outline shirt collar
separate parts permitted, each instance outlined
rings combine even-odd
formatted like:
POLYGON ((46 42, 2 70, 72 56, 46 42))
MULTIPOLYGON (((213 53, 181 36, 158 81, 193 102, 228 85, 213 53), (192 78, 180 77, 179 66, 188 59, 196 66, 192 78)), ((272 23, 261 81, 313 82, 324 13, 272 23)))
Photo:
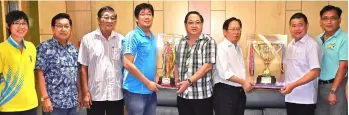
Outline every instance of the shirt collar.
MULTIPOLYGON (((329 40, 334 37, 336 38, 337 37, 341 34, 340 33, 344 32, 343 31, 340 27, 335 33, 336 34, 334 34, 326 40, 329 40)), ((324 44, 325 41, 324 38, 325 33, 326 32, 322 33, 321 37, 320 37, 324 44)))
POLYGON ((240 44, 238 42, 236 46, 228 40, 226 39, 228 38, 224 38, 223 42, 230 48, 233 47, 231 48, 235 48, 235 49, 240 47, 240 44))
POLYGON ((297 42, 296 43, 294 38, 292 41, 293 44, 297 43, 301 43, 305 44, 307 40, 309 37, 309 36, 310 35, 306 34, 297 42))
MULTIPOLYGON (((96 37, 97 39, 102 38, 104 38, 104 36, 103 36, 101 31, 100 28, 97 28, 95 31, 95 35, 97 35, 101 37, 96 37)), ((116 32, 112 31, 110 36, 108 37, 112 39, 116 37, 117 36, 116 32)))
MULTIPOLYGON (((205 34, 201 33, 198 39, 201 39, 199 40, 204 39, 205 39, 205 34)), ((188 39, 188 36, 186 34, 185 39, 189 40, 188 39)))
MULTIPOLYGON (((138 33, 143 37, 147 37, 146 33, 138 26, 136 26, 136 32, 138 33)), ((151 38, 154 38, 154 36, 152 32, 150 30, 151 38)))
MULTIPOLYGON (((65 48, 64 47, 55 37, 54 37, 52 37, 52 43, 57 46, 65 48)), ((67 39, 67 43, 66 47, 68 48, 73 45, 71 44, 73 43, 70 43, 67 39)))
MULTIPOLYGON (((15 42, 11 36, 9 36, 8 39, 7 39, 10 44, 14 47, 18 49, 20 49, 18 44, 15 42)), ((26 45, 24 41, 24 40, 23 38, 21 42, 23 46, 23 48, 27 49, 26 48, 26 45)))

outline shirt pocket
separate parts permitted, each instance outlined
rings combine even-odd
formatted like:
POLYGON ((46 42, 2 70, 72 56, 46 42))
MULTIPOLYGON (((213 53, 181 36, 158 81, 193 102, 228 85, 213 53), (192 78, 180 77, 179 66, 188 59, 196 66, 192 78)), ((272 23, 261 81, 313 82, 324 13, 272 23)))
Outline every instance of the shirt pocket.
POLYGON ((307 52, 303 51, 307 49, 299 49, 296 51, 295 52, 293 60, 294 59, 293 61, 295 61, 295 64, 298 66, 306 66, 307 64, 307 60, 306 53, 307 52))
POLYGON ((112 56, 111 56, 113 61, 119 61, 121 57, 121 48, 112 48, 112 54, 111 52, 112 56))

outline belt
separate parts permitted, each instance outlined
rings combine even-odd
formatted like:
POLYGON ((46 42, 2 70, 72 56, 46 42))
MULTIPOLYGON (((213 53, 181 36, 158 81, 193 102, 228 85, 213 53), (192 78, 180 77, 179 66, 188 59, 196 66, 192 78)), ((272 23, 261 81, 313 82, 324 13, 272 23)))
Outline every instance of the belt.
POLYGON ((327 80, 319 80, 319 84, 329 84, 334 82, 334 77, 333 79, 327 80))

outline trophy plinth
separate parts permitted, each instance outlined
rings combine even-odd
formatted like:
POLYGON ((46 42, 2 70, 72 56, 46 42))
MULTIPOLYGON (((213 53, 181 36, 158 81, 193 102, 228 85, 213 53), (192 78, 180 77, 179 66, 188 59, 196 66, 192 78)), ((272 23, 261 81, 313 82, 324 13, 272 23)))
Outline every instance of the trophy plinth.
POLYGON ((173 78, 165 77, 163 76, 159 78, 158 83, 159 84, 163 86, 173 87, 177 86, 175 84, 175 79, 173 78))
POLYGON ((267 75, 258 75, 256 84, 260 84, 271 85, 276 84, 276 77, 275 76, 267 75))

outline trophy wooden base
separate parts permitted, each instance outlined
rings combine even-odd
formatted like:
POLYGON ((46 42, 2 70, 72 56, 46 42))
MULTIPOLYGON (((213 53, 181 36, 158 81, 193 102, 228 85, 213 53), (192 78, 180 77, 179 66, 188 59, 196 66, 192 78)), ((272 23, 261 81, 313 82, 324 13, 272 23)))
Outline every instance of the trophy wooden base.
POLYGON ((175 83, 175 79, 173 78, 168 78, 160 77, 158 81, 158 83, 161 87, 161 88, 176 89, 178 88, 175 83))
POLYGON ((280 85, 276 84, 276 80, 275 76, 268 76, 262 75, 258 75, 256 84, 252 87, 254 88, 265 89, 281 89, 283 86, 284 85, 280 85))

